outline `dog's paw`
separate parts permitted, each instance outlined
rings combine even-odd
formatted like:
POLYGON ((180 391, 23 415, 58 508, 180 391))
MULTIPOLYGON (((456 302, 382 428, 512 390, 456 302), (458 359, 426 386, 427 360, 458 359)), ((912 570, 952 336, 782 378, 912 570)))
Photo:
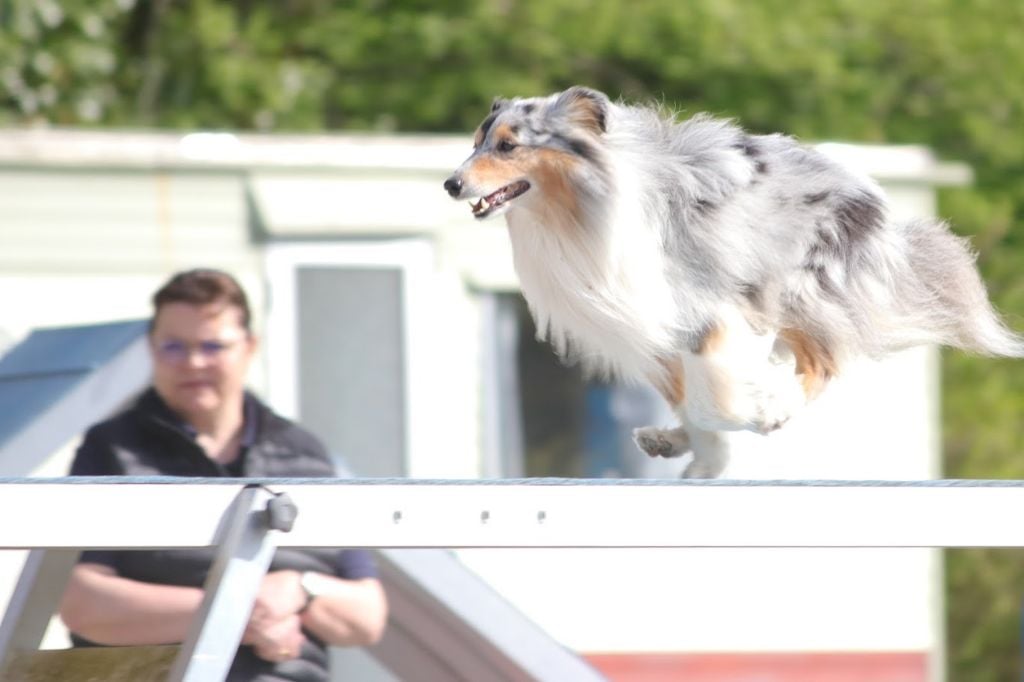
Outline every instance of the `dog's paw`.
POLYGON ((767 435, 781 428, 790 420, 792 414, 782 412, 773 414, 770 411, 761 415, 753 424, 753 430, 762 435, 767 435))
POLYGON ((755 415, 751 422, 751 430, 764 435, 770 434, 783 426, 806 405, 807 399, 798 377, 788 373, 780 379, 771 383, 767 390, 762 389, 755 399, 756 406, 755 415))
POLYGON ((633 439, 637 447, 652 457, 663 457, 668 458, 682 456, 691 450, 691 445, 689 435, 683 427, 678 427, 674 429, 660 429, 650 426, 633 429, 633 439))

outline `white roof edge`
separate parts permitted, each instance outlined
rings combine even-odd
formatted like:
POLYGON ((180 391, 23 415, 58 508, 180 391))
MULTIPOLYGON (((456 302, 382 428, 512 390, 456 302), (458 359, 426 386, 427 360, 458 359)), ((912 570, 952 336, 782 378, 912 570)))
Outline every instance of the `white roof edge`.
POLYGON ((930 147, 919 145, 898 145, 864 144, 830 141, 816 144, 818 150, 844 164, 855 168, 881 181, 896 182, 919 182, 943 186, 963 186, 973 183, 973 171, 967 163, 938 161, 930 147))
POLYGON ((45 128, 41 129, 0 129, 0 164, 29 166, 135 168, 168 168, 226 170, 251 169, 292 169, 337 170, 375 168, 418 170, 454 169, 471 151, 471 138, 467 135, 421 134, 412 135, 348 134, 268 134, 201 131, 187 133, 137 130, 93 131, 45 128))
MULTIPOLYGON (((464 160, 472 147, 469 134, 381 134, 367 133, 269 134, 208 131, 184 132, 133 130, 83 130, 52 128, 0 129, 0 164, 10 166, 98 167, 117 168, 170 168, 220 170, 315 170, 330 171, 372 168, 417 171, 451 170, 464 160)), ((947 185, 967 185, 974 179, 971 168, 962 162, 939 162, 928 147, 916 145, 888 145, 824 142, 816 146, 825 153, 880 180, 947 185)))

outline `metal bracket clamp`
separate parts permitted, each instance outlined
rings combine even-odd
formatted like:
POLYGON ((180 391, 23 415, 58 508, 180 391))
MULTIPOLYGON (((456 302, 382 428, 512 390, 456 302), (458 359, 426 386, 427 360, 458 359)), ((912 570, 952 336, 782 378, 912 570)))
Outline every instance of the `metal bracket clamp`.
POLYGON ((266 521, 269 528, 285 532, 291 532, 298 514, 297 507, 290 497, 285 493, 272 493, 274 496, 267 502, 266 509, 266 521))

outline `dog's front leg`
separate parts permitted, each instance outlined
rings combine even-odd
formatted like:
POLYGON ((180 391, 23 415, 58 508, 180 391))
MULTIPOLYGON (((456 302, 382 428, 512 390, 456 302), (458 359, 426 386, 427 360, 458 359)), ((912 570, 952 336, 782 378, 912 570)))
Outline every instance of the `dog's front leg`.
POLYGON ((680 426, 673 428, 660 428, 652 426, 638 428, 633 431, 633 439, 638 447, 652 457, 679 457, 693 451, 693 457, 680 475, 684 478, 715 478, 722 474, 729 461, 729 446, 724 434, 701 429, 691 424, 685 410, 686 396, 683 360, 681 356, 671 358, 660 358, 660 370, 650 378, 661 393, 680 420, 680 426))
POLYGON ((806 403, 806 395, 792 364, 771 362, 774 335, 758 334, 737 309, 725 309, 704 336, 697 347, 683 352, 687 399, 685 410, 689 421, 699 428, 710 431, 748 430, 766 434, 779 428, 806 403))
MULTIPOLYGON (((649 456, 669 458, 682 456, 691 450, 691 440, 685 427, 665 428, 647 426, 632 430, 634 443, 649 456)), ((651 383, 656 387, 674 412, 680 413, 683 407, 685 396, 685 386, 682 359, 678 357, 672 358, 663 357, 658 359, 659 369, 650 376, 651 383)))
POLYGON ((686 429, 690 436, 690 441, 693 452, 693 459, 681 473, 681 478, 716 478, 722 475, 730 461, 730 447, 727 434, 719 431, 708 431, 686 423, 686 419, 682 417, 686 429))
POLYGON ((669 429, 665 429, 652 426, 647 426, 633 429, 633 441, 639 448, 651 457, 657 457, 672 458, 684 455, 692 449, 691 438, 685 427, 681 426, 669 429))
POLYGON ((636 428, 633 433, 633 438, 638 447, 652 457, 678 457, 692 451, 694 457, 686 466, 681 474, 681 478, 714 478, 720 476, 729 462, 729 450, 725 435, 719 432, 707 431, 685 424, 671 429, 661 429, 651 426, 636 428))

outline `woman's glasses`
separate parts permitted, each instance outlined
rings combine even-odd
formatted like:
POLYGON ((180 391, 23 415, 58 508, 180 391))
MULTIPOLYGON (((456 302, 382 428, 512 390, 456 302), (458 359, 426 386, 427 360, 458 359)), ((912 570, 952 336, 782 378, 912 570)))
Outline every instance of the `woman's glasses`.
POLYGON ((240 339, 227 341, 221 340, 208 340, 195 343, 189 343, 178 340, 169 340, 158 342, 155 346, 155 354, 160 361, 169 364, 183 364, 191 358, 193 353, 197 353, 207 361, 216 361, 228 350, 238 343, 240 339))

